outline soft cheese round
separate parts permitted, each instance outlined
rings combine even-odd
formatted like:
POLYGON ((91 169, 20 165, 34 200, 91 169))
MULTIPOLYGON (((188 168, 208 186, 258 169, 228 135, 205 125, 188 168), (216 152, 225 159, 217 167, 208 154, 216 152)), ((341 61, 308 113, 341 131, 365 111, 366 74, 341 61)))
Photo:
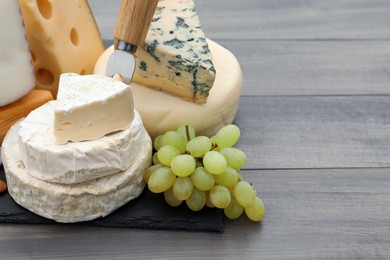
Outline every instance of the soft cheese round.
POLYGON ((143 181, 143 172, 151 163, 152 147, 150 137, 146 134, 142 135, 140 144, 137 148, 136 155, 131 166, 127 170, 123 171, 103 177, 76 184, 63 184, 46 182, 31 176, 27 173, 18 145, 18 131, 20 127, 20 123, 16 123, 10 130, 4 140, 2 147, 2 155, 7 184, 9 193, 16 203, 33 212, 39 215, 56 221, 65 223, 86 221, 106 216, 129 201, 139 196, 145 185, 143 181))
MULTIPOLYGON (((241 68, 236 58, 230 51, 213 41, 207 40, 213 57, 213 61, 216 71, 216 77, 214 83, 207 100, 207 104, 198 104, 186 101, 177 97, 132 82, 132 87, 135 105, 141 116, 146 129, 152 138, 169 130, 175 130, 180 124, 189 124, 193 125, 198 134, 210 136, 215 134, 220 128, 232 122, 236 114, 238 108, 240 95, 243 81, 241 68)), ((96 63, 94 73, 99 74, 104 74, 108 58, 113 51, 112 45, 100 57, 96 63)))
POLYGON ((54 113, 56 101, 51 101, 33 111, 20 123, 20 128, 18 131, 18 140, 21 157, 24 163, 26 171, 29 175, 45 181, 71 184, 72 183, 78 183, 104 176, 124 170, 130 167, 134 162, 140 148, 143 144, 145 138, 150 138, 144 129, 140 115, 136 112, 130 127, 123 131, 119 131, 105 136, 96 140, 79 142, 69 142, 63 145, 56 145, 54 141, 53 127, 54 113))

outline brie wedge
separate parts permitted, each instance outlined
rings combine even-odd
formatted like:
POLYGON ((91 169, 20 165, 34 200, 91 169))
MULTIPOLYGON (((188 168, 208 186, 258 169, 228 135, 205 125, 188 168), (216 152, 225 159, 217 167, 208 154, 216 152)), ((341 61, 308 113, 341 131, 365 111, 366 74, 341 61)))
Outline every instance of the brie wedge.
POLYGON ((99 75, 80 75, 71 73, 61 74, 57 99, 57 105, 55 110, 54 129, 55 140, 56 144, 64 144, 68 141, 75 141, 94 140, 110 133, 128 128, 132 121, 134 116, 134 108, 132 92, 130 86, 111 78, 99 75))
MULTIPOLYGON (((143 179, 143 172, 151 163, 152 146, 150 137, 147 135, 143 135, 135 153, 136 155, 132 164, 129 168, 123 171, 103 177, 87 181, 77 184, 63 184, 46 182, 29 175, 26 170, 18 145, 18 131, 21 123, 17 123, 10 130, 4 140, 2 147, 2 156, 9 193, 15 202, 38 215, 60 222, 68 223, 73 222, 86 221, 106 216, 129 201, 139 196, 145 185, 143 179)), ((54 164, 62 159, 58 157, 52 163, 54 164)))
POLYGON ((97 140, 78 142, 69 142, 63 145, 56 145, 54 141, 53 130, 54 111, 56 106, 56 101, 51 101, 33 111, 20 123, 20 128, 18 131, 19 152, 25 166, 25 171, 30 175, 36 178, 50 182, 67 183, 79 183, 88 180, 93 179, 127 169, 133 164, 139 150, 144 144, 144 139, 149 137, 143 126, 141 118, 137 112, 132 123, 127 129, 107 135, 97 140))

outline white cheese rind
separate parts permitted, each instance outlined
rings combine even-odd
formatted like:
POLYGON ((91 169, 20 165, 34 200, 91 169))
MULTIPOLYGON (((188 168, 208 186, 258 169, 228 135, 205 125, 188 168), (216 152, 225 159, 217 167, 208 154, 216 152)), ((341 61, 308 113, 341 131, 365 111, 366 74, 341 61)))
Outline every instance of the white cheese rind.
POLYGON ((160 0, 156 10, 143 47, 138 49, 136 53, 137 66, 133 81, 149 87, 155 88, 197 103, 205 103, 214 82, 216 71, 213 64, 213 58, 208 45, 192 0, 160 0))
MULTIPOLYGON (((181 124, 192 124, 199 135, 213 136, 222 126, 232 123, 237 111, 243 82, 243 78, 241 69, 237 59, 231 52, 214 41, 208 40, 209 47, 214 58, 214 63, 215 67, 218 72, 206 104, 194 104, 162 92, 151 89, 142 85, 132 83, 133 94, 136 109, 140 113, 145 127, 152 138, 169 130, 175 130, 181 124)), ((104 74, 109 55, 113 52, 113 48, 109 47, 102 55, 96 63, 94 73, 100 74, 104 74)))
POLYGON ((57 99, 57 105, 55 111, 54 128, 55 144, 64 144, 68 141, 75 141, 95 140, 107 134, 128 128, 132 121, 134 116, 134 106, 132 92, 130 86, 111 78, 100 75, 80 75, 71 73, 61 74, 57 99))
POLYGON ((1 0, 0 3, 0 77, 0 106, 4 106, 17 100, 25 95, 35 87, 35 79, 33 70, 33 66, 23 23, 22 16, 19 9, 18 1, 12 0, 1 0))
POLYGON ((104 177, 88 181, 78 184, 63 184, 51 183, 40 180, 31 176, 27 173, 18 148, 18 133, 19 123, 11 128, 4 140, 2 148, 2 156, 9 193, 16 203, 38 215, 60 222, 68 223, 75 222, 86 221, 106 216, 129 201, 139 196, 145 185, 143 181, 143 172, 151 164, 152 147, 150 137, 144 134, 142 143, 137 150, 137 156, 130 168, 124 171, 104 177))
POLYGON ((20 128, 18 131, 18 136, 19 150, 25 166, 27 173, 39 179, 51 182, 66 183, 79 183, 88 180, 93 179, 127 169, 133 163, 139 149, 143 145, 143 141, 148 135, 145 130, 139 114, 135 111, 135 117, 131 124, 127 129, 107 135, 97 140, 80 142, 72 142, 62 145, 58 145, 54 144, 53 128, 54 112, 57 101, 51 101, 33 111, 20 123, 20 128))

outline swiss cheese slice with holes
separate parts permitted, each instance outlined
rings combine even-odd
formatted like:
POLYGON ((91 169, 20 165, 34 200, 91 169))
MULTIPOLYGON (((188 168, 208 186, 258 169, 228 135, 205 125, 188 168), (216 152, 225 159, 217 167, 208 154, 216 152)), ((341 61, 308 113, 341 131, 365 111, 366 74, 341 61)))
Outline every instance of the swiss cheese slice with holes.
POLYGON ((21 98, 34 88, 35 82, 32 63, 31 56, 25 34, 22 17, 19 8, 18 1, 12 0, 1 0, 0 3, 0 107, 7 105, 21 98))
MULTIPOLYGON (((36 80, 36 88, 50 90, 56 99, 60 75, 66 72, 71 72, 79 74, 92 74, 94 65, 99 56, 104 50, 104 46, 100 34, 89 6, 87 0, 19 0, 22 13, 25 24, 29 45, 32 53, 36 80)), ((7 22, 7 26, 11 23, 7 22)))
MULTIPOLYGON (((139 136, 140 144, 133 150, 134 158, 130 167, 125 170, 103 177, 76 184, 64 184, 47 182, 34 177, 28 174, 18 145, 20 123, 17 123, 11 128, 3 142, 1 153, 8 187, 8 191, 10 195, 18 204, 36 214, 56 221, 65 223, 86 221, 106 216, 129 201, 139 196, 145 185, 143 178, 143 172, 151 163, 152 146, 150 138, 148 135, 139 136)), ((62 160, 60 155, 50 163, 55 164, 62 160)), ((96 149, 103 149, 96 142, 96 149)), ((111 164, 110 157, 107 157, 107 164, 111 164)))

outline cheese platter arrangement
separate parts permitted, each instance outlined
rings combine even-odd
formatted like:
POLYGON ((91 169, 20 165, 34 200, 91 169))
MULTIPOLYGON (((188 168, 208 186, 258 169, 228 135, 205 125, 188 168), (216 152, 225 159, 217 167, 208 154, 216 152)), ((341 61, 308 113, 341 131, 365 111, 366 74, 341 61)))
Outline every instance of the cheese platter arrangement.
POLYGON ((240 129, 232 123, 237 112, 242 84, 242 73, 238 61, 230 51, 205 36, 192 0, 123 0, 119 13, 113 41, 103 42, 87 0, 53 1, 4 0, 0 7, 17 21, 18 28, 13 28, 12 35, 19 49, 12 49, 14 45, 5 45, 0 48, 23 53, 22 60, 2 54, 11 65, 11 72, 4 70, 0 72, 23 75, 10 92, 3 81, 0 86, 2 96, 0 100, 0 137, 2 165, 0 169, 3 191, 0 195, 0 223, 33 223, 42 224, 65 223, 107 226, 222 231, 225 217, 235 219, 244 214, 256 223, 264 217, 264 206, 254 187, 243 179, 240 170, 246 162, 246 154, 234 146, 240 138, 240 129), (22 62, 24 73, 19 71, 22 62))

